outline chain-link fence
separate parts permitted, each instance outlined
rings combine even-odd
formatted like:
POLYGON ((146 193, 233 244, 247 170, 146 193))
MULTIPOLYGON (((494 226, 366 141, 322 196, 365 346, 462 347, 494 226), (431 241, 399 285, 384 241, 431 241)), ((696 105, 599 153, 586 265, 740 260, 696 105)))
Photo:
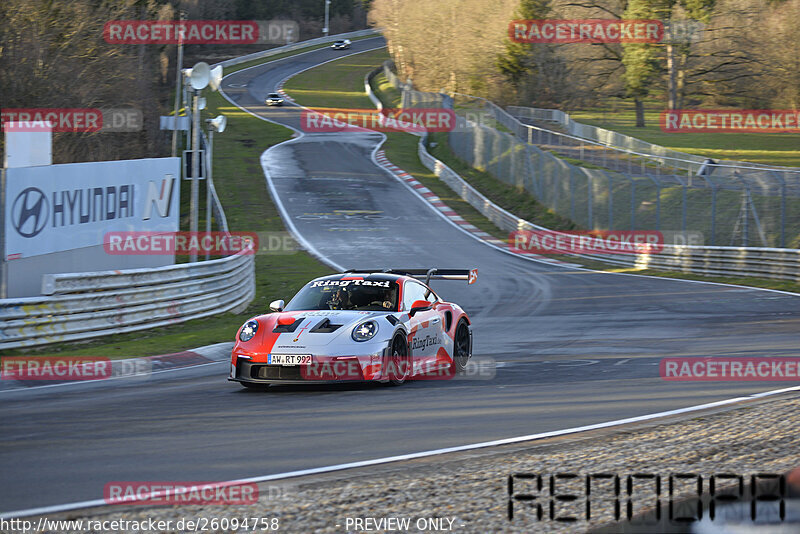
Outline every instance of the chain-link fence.
POLYGON ((701 234, 705 245, 780 247, 797 248, 800 244, 800 172, 793 169, 778 169, 740 162, 717 162, 713 165, 697 155, 692 160, 669 156, 666 148, 659 154, 616 149, 587 139, 526 124, 492 103, 469 95, 414 92, 409 83, 400 82, 386 63, 383 70, 390 82, 403 91, 404 107, 452 107, 458 115, 457 127, 448 134, 449 145, 457 156, 474 167, 530 193, 554 212, 568 217, 582 228, 614 230, 656 230, 676 232, 684 236, 701 234))

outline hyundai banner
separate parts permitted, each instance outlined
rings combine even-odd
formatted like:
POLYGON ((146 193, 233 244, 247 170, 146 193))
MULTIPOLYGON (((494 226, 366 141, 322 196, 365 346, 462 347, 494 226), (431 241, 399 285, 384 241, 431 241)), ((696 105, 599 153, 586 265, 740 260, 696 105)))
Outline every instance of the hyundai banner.
POLYGON ((6 259, 11 260, 70 250, 103 245, 103 236, 109 232, 149 231, 154 232, 173 232, 178 230, 179 210, 179 158, 148 159, 81 163, 7 169, 5 219, 6 259))

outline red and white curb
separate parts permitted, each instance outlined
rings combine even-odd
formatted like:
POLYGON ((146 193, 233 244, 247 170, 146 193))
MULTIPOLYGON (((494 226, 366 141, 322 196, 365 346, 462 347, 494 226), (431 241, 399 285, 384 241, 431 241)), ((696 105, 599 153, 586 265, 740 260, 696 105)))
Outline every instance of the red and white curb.
POLYGON ((283 88, 284 85, 287 80, 288 79, 283 79, 279 84, 276 90, 277 93, 285 100, 290 102, 295 103, 295 101, 292 97, 287 94, 283 88))
POLYGON ((379 150, 376 154, 376 159, 379 164, 400 179, 410 185, 419 196, 432 205, 454 223, 463 229, 489 244, 509 251, 517 255, 533 258, 543 262, 560 265, 572 265, 572 264, 532 253, 520 252, 515 251, 508 247, 508 243, 495 237, 471 224, 460 216, 451 208, 444 203, 438 196, 408 173, 395 165, 386 157, 384 150, 379 150))

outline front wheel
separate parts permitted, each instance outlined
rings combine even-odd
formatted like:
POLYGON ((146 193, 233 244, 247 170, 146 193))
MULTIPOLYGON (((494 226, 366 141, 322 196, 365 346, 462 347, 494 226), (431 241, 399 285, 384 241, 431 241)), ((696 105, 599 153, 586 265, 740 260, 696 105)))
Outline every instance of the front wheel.
POLYGON ((402 337, 398 336, 393 340, 389 358, 388 367, 389 383, 396 386, 402 385, 411 374, 411 360, 409 356, 407 343, 402 337))
POLYGON ((470 356, 470 341, 469 328, 465 320, 462 319, 457 325, 454 338, 453 362, 451 367, 455 374, 461 373, 466 369, 470 356))

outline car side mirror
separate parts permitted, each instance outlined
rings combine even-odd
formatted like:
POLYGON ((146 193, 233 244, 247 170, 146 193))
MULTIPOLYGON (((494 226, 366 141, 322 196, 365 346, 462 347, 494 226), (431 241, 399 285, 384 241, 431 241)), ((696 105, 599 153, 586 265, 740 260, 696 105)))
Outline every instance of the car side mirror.
POLYGON ((412 306, 409 312, 409 316, 412 317, 418 312, 430 310, 432 307, 432 303, 428 301, 424 300, 418 300, 413 302, 412 306))
POLYGON ((271 302, 269 306, 270 310, 275 312, 279 312, 283 311, 285 304, 284 300, 276 300, 272 302, 271 302))

